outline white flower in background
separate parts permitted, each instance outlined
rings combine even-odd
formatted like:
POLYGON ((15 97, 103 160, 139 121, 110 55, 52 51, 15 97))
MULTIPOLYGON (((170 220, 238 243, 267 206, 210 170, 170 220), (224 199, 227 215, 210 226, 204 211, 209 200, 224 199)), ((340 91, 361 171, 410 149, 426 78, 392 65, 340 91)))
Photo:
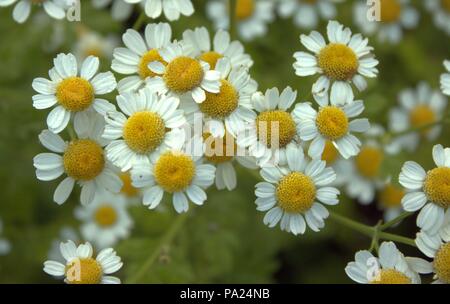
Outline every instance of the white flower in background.
POLYGON ((160 54, 160 50, 165 47, 171 42, 172 36, 172 31, 170 25, 166 23, 159 23, 157 24, 148 24, 145 29, 145 35, 144 39, 136 30, 129 29, 123 34, 122 39, 126 47, 121 47, 114 50, 111 68, 118 73, 132 76, 127 76, 118 82, 118 89, 119 93, 130 91, 135 91, 143 86, 146 79, 158 75, 149 69, 148 64, 154 61, 159 61, 166 65, 160 54))
POLYGON ((64 282, 68 284, 120 284, 120 279, 109 275, 119 270, 123 264, 120 258, 112 248, 108 248, 100 251, 96 258, 93 257, 93 248, 89 242, 81 244, 77 247, 73 241, 69 240, 60 244, 60 251, 66 262, 62 263, 56 261, 48 260, 44 262, 44 272, 55 277, 64 277, 64 282))
POLYGON ((184 111, 189 123, 193 124, 197 116, 202 117, 205 124, 210 127, 210 131, 214 137, 222 137, 225 133, 225 129, 235 137, 244 129, 246 123, 249 123, 254 120, 256 116, 254 112, 251 100, 252 94, 256 92, 257 84, 254 80, 250 78, 247 68, 243 67, 232 69, 230 62, 228 58, 220 58, 215 66, 215 70, 220 73, 220 81, 221 83, 220 92, 216 93, 206 92, 206 98, 200 105, 190 98, 183 99, 180 106, 184 111))
POLYGON ((122 194, 130 201, 140 196, 140 190, 135 187, 132 185, 132 181, 130 171, 125 171, 127 172, 119 172, 119 176, 122 181, 123 185, 121 190, 121 194, 122 194))
POLYGON ((316 27, 321 19, 327 20, 332 19, 336 16, 337 11, 335 5, 332 0, 280 0, 278 6, 278 11, 281 17, 285 18, 292 17, 295 25, 301 28, 311 29, 316 27))
POLYGON ((106 8, 108 6, 112 3, 111 10, 111 14, 114 20, 123 21, 127 19, 131 16, 133 9, 133 5, 129 3, 125 2, 125 0, 92 0, 92 3, 95 8, 100 9, 106 8))
POLYGON ((47 255, 48 259, 62 263, 65 263, 65 260, 61 253, 60 248, 60 243, 65 241, 67 240, 71 240, 77 244, 80 242, 80 238, 78 232, 74 229, 71 227, 66 226, 61 228, 58 238, 52 240, 51 246, 49 251, 47 255))
POLYGON ((389 177, 381 186, 377 191, 377 198, 378 206, 384 213, 384 221, 386 222, 391 220, 395 218, 401 214, 403 210, 401 203, 403 197, 404 197, 405 193, 404 189, 398 186, 391 182, 389 177))
POLYGON ((149 162, 149 158, 155 158, 165 149, 174 147, 184 142, 184 132, 181 128, 186 122, 184 115, 182 110, 177 109, 180 103, 179 98, 156 95, 145 88, 136 93, 128 92, 117 96, 117 103, 121 111, 108 112, 106 119, 106 126, 102 137, 111 141, 106 148, 106 154, 109 159, 124 172, 129 170, 133 165, 139 162, 149 162))
POLYGON ((43 78, 34 78, 32 85, 33 89, 40 94, 33 95, 33 106, 37 109, 46 109, 56 105, 47 117, 47 123, 49 130, 55 133, 59 133, 66 128, 72 116, 76 119, 78 115, 82 114, 92 109, 102 115, 109 111, 114 110, 115 106, 104 99, 98 98, 95 95, 103 95, 112 92, 116 87, 116 81, 113 74, 110 72, 96 74, 99 68, 99 59, 91 55, 82 62, 79 76, 78 73, 77 60, 73 54, 59 54, 54 60, 54 68, 49 70, 50 80, 43 78))
POLYGON ((447 72, 447 73, 442 74, 440 78, 441 89, 444 94, 448 96, 450 96, 450 60, 445 60, 444 62, 444 66, 447 72))
POLYGON ((53 199, 58 204, 62 204, 67 200, 73 189, 76 181, 81 187, 80 202, 84 205, 88 204, 92 202, 96 193, 105 189, 115 193, 119 192, 122 186, 121 179, 114 173, 115 169, 106 158, 103 148, 108 142, 101 138, 104 128, 104 119, 99 115, 94 112, 90 112, 78 115, 74 122, 74 128, 78 138, 74 139, 69 142, 65 142, 59 135, 55 134, 48 130, 42 131, 38 138, 42 145, 54 153, 42 153, 35 156, 33 160, 36 171, 36 175, 39 180, 46 181, 54 180, 64 174, 68 176, 58 185, 54 193, 53 199))
POLYGON ((216 168, 210 164, 202 164, 202 155, 203 146, 200 138, 193 137, 184 147, 179 147, 165 152, 158 157, 154 162, 150 163, 141 162, 135 165, 131 172, 134 187, 143 188, 143 204, 150 209, 156 208, 160 203, 165 193, 171 194, 173 206, 178 213, 187 212, 189 208, 188 199, 193 203, 197 205, 203 205, 207 198, 207 196, 204 190, 213 184, 215 177, 216 168))
POLYGON ((301 34, 300 39, 301 42, 312 54, 305 52, 297 52, 293 54, 296 61, 293 65, 296 75, 301 76, 306 76, 320 74, 319 79, 312 85, 312 93, 321 97, 326 95, 331 85, 331 100, 337 100, 336 96, 346 96, 345 100, 350 103, 354 96, 351 84, 353 83, 360 92, 367 87, 367 83, 364 77, 372 78, 376 77, 378 71, 376 67, 378 63, 371 51, 374 49, 368 45, 368 39, 363 37, 359 34, 352 35, 351 30, 344 27, 336 21, 330 21, 327 27, 328 45, 320 33, 313 31, 308 35, 301 34))
POLYGON ((275 227, 280 221, 280 226, 282 230, 296 234, 304 234, 307 224, 313 231, 317 232, 325 226, 324 221, 328 216, 330 212, 321 204, 332 205, 336 205, 339 201, 337 197, 339 190, 328 185, 335 180, 336 175, 332 168, 326 167, 326 162, 315 158, 309 162, 305 157, 302 148, 294 144, 290 144, 286 149, 287 163, 287 167, 263 167, 260 172, 265 181, 261 182, 256 185, 255 195, 257 196, 256 202, 258 211, 268 211, 264 217, 264 223, 270 227, 275 227))
POLYGON ((400 42, 403 36, 403 29, 412 29, 418 26, 419 19, 419 13, 412 5, 409 0, 383 0, 379 1, 380 9, 379 21, 373 20, 369 20, 367 16, 369 10, 373 10, 373 7, 368 5, 366 0, 359 0, 354 3, 354 11, 353 9, 354 19, 356 24, 364 34, 369 35, 377 33, 379 41, 387 41, 391 43, 396 43, 400 42))
POLYGON ((426 172, 418 163, 411 161, 407 161, 403 166, 399 177, 399 181, 402 186, 411 191, 404 196, 402 200, 403 207, 406 211, 413 212, 421 209, 417 219, 417 226, 430 235, 436 234, 444 221, 444 215, 450 204, 450 189, 448 185, 450 184, 450 148, 445 148, 441 145, 434 145, 432 153, 433 159, 437 167, 426 172))
MULTIPOLYGON (((0 238, 0 256, 5 255, 6 255, 10 252, 11 248, 11 245, 9 241, 3 238, 0 238)), ((1 219, 0 220, 0 237, 3 231, 3 223, 1 219)))
POLYGON ((379 257, 374 257, 369 251, 365 250, 360 251, 355 254, 355 261, 348 263, 345 269, 346 274, 354 281, 361 284, 421 284, 420 274, 426 274, 431 272, 430 263, 420 258, 406 257, 399 251, 393 242, 383 242, 380 247, 379 252, 379 257))
MULTIPOLYGON (((447 99, 437 90, 432 90, 428 83, 424 82, 420 82, 415 89, 406 89, 401 92, 398 97, 400 106, 390 110, 389 115, 389 128, 391 132, 396 133, 405 131, 411 128, 421 128, 439 121, 442 117, 447 104, 447 99)), ((409 132, 407 134, 394 137, 392 144, 398 146, 398 149, 404 148, 412 153, 417 147, 421 138, 425 138, 429 141, 435 140, 441 132, 443 126, 437 125, 419 131, 409 132)))
POLYGON ((78 207, 75 211, 75 217, 83 223, 80 228, 83 239, 84 239, 92 243, 96 248, 101 249, 113 246, 121 239, 127 238, 133 225, 133 222, 127 211, 127 201, 125 197, 121 195, 113 194, 109 192, 104 192, 97 195, 96 196, 92 203, 87 206, 78 207))
MULTIPOLYGON (((258 37, 262 37, 267 31, 267 24, 274 20, 274 1, 270 0, 237 0, 236 4, 235 17, 237 21, 237 28, 239 36, 244 40, 248 41, 258 37)), ((212 0, 207 2, 207 6, 206 8, 208 17, 212 20, 216 29, 229 29, 229 17, 228 15, 229 9, 227 1, 217 0, 212 0)))
POLYGON ((73 53, 79 62, 85 59, 90 56, 93 56, 104 59, 111 59, 113 52, 114 48, 118 45, 118 41, 116 36, 112 35, 105 37, 98 33, 90 30, 84 27, 80 26, 77 30, 78 34, 78 38, 76 42, 73 46, 73 53))
POLYGON ((443 223, 437 234, 431 235, 423 231, 417 234, 415 242, 419 249, 428 257, 433 259, 431 265, 432 271, 435 275, 433 279, 437 280, 433 283, 450 284, 450 213, 447 209, 444 223, 443 223))
POLYGON ((331 96, 329 102, 327 93, 322 99, 316 98, 316 100, 319 105, 319 111, 315 110, 310 103, 305 102, 296 104, 295 108, 292 114, 298 126, 298 132, 302 141, 312 141, 308 150, 308 155, 313 158, 322 155, 327 140, 331 141, 343 157, 347 159, 358 154, 360 150, 361 142, 352 133, 354 132, 363 133, 369 130, 370 126, 368 119, 362 118, 349 120, 363 113, 364 107, 363 101, 359 100, 346 103, 346 96, 342 94, 331 96))
POLYGON ((124 0, 125 2, 133 4, 136 3, 141 3, 144 8, 145 12, 147 16, 154 19, 160 17, 162 13, 170 21, 178 20, 180 17, 180 15, 187 16, 191 16, 194 12, 194 8, 191 0, 124 0))
POLYGON ((0 7, 4 7, 12 5, 15 5, 13 12, 13 18, 16 22, 20 23, 24 23, 28 18, 30 14, 33 5, 37 5, 42 6, 45 12, 51 17, 57 19, 61 19, 65 18, 66 14, 65 9, 65 0, 0 0, 0 7))
POLYGON ((163 61, 154 61, 149 63, 148 68, 157 76, 146 79, 147 85, 152 91, 161 94, 167 94, 178 97, 190 95, 195 102, 202 103, 206 98, 206 92, 213 93, 219 93, 221 84, 220 79, 220 72, 210 69, 210 65, 206 61, 198 60, 191 56, 183 45, 178 42, 174 42, 159 51, 163 61))
POLYGON ((450 1, 446 0, 428 0, 423 2, 425 6, 433 15, 434 22, 436 26, 444 31, 450 36, 450 1))
POLYGON ((245 125, 244 131, 237 135, 237 144, 241 147, 248 148, 250 155, 257 159, 258 165, 262 166, 268 164, 268 161, 282 164, 286 164, 286 146, 291 143, 296 143, 299 138, 298 132, 299 128, 298 124, 295 122, 293 114, 289 110, 296 100, 297 92, 292 90, 290 87, 286 87, 280 94, 277 88, 267 89, 264 96, 260 91, 252 95, 252 101, 254 109, 258 112, 257 115, 251 123, 245 125))
POLYGON ((220 29, 215 34, 211 45, 211 39, 208 30, 204 27, 200 27, 193 30, 188 29, 183 32, 183 39, 186 48, 188 48, 192 54, 201 60, 206 62, 210 65, 211 69, 215 69, 216 64, 219 59, 224 57, 229 58, 232 68, 235 68, 243 66, 249 68, 253 65, 253 61, 250 56, 244 52, 244 48, 241 42, 237 41, 230 41, 230 36, 228 32, 220 29))

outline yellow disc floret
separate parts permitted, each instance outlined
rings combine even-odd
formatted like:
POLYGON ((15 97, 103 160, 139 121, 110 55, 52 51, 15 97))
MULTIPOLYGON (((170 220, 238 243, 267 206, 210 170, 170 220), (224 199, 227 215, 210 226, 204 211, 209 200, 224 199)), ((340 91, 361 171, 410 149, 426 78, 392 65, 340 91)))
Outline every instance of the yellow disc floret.
POLYGON ((296 125, 291 115, 284 111, 276 110, 262 112, 258 115, 256 121, 256 126, 258 139, 268 147, 271 147, 278 144, 280 148, 284 147, 292 141, 296 133, 296 125))
POLYGON ((386 208, 393 208, 400 207, 401 205, 401 201, 405 193, 403 189, 394 185, 390 184, 387 184, 381 191, 379 194, 379 199, 381 204, 386 208))
POLYGON ((76 258, 66 265, 66 279, 69 284, 97 284, 101 283, 102 277, 103 272, 100 264, 95 260, 91 258, 76 258))
POLYGON ((200 85, 202 81, 204 76, 204 72, 202 67, 199 61, 190 57, 180 56, 171 61, 167 66, 163 77, 168 88, 173 91, 179 93, 184 93, 189 91, 200 85))
MULTIPOLYGON (((426 126, 435 122, 436 120, 436 116, 433 110, 427 105, 418 105, 413 109, 411 110, 409 119, 411 124, 414 128, 420 128, 426 126)), ((426 133, 428 130, 423 130, 423 134, 427 134, 426 133)))
POLYGON ((218 53, 214 51, 207 51, 209 52, 205 52, 199 56, 199 59, 206 62, 210 65, 210 69, 215 69, 215 68, 217 61, 223 57, 223 55, 218 53))
POLYGON ((129 197, 133 197, 138 195, 139 194, 139 190, 132 185, 132 180, 129 172, 123 172, 119 176, 123 184, 121 191, 121 193, 122 193, 129 197))
POLYGON ((354 51, 349 47, 343 44, 337 43, 330 43, 321 50, 317 56, 318 65, 322 70, 325 75, 335 80, 339 80, 343 81, 352 79, 356 73, 358 69, 359 64, 358 59, 354 51))
POLYGON ((232 160, 236 153, 237 146, 234 139, 232 135, 226 132, 223 138, 217 138, 219 137, 214 138, 210 133, 204 133, 203 138, 206 145, 205 156, 207 160, 216 164, 226 162, 232 160))
POLYGON ((323 151, 321 159, 325 161, 326 161, 327 165, 333 164, 336 160, 338 156, 338 151, 334 145, 331 141, 327 140, 325 143, 324 151, 323 151))
POLYGON ((302 213, 308 211, 313 205, 316 193, 316 188, 311 178, 300 172, 292 172, 281 179, 276 189, 276 195, 279 207, 289 213, 302 213))
POLYGON ((236 7, 236 18, 239 20, 244 20, 252 16, 254 12, 255 8, 255 4, 254 1, 256 0, 237 0, 236 7))
POLYGON ((401 5, 398 0, 380 0, 380 18, 382 22, 386 22, 386 23, 399 21, 398 20, 400 19, 401 11, 401 5))
POLYGON ((429 200, 441 207, 447 209, 450 205, 450 168, 446 167, 439 167, 431 170, 427 172, 426 178, 424 184, 423 189, 429 200))
POLYGON ((375 279, 370 283, 373 284, 411 284, 411 279, 407 276, 401 272, 398 271, 394 269, 382 269, 377 275, 375 279))
POLYGON ((140 111, 142 112, 137 112, 130 116, 124 126, 123 133, 123 137, 128 146, 134 151, 141 154, 152 152, 162 143, 166 132, 165 125, 163 119, 156 113, 148 111, 140 111))
POLYGON ((61 81, 58 85, 56 89, 56 96, 58 103, 64 107, 67 110, 75 112, 82 111, 88 108, 92 103, 94 99, 94 89, 92 85, 86 80, 80 77, 70 77, 61 81))
POLYGON ((115 224, 117 220, 117 213, 114 207, 110 205, 106 204, 99 206, 95 212, 94 217, 96 224, 103 227, 107 227, 111 226, 115 224))
POLYGON ((226 80, 221 80, 222 85, 221 85, 219 94, 214 93, 206 92, 206 98, 203 103, 199 104, 199 107, 202 112, 214 118, 222 118, 226 117, 232 113, 236 109, 238 105, 239 96, 237 92, 233 86, 226 80))
POLYGON ((105 163, 104 152, 101 146, 95 141, 88 139, 79 139, 71 142, 65 151, 63 157, 64 168, 67 175, 75 179, 84 181, 91 180, 98 176, 103 170, 105 163))
POLYGON ((157 183, 167 192, 172 193, 184 190, 190 185, 195 175, 195 164, 190 156, 180 153, 166 152, 160 156, 154 167, 154 175, 157 183))
POLYGON ((436 274, 439 279, 440 280, 446 283, 450 283, 450 243, 444 243, 436 253, 434 260, 434 267, 436 274))
POLYGON ((349 125, 347 116, 344 111, 340 108, 333 106, 327 106, 320 109, 317 115, 316 120, 316 124, 319 131, 323 136, 330 140, 336 140, 344 136, 348 131, 348 125, 349 125))
POLYGON ((355 163, 358 170, 360 174, 364 177, 368 178, 372 178, 376 177, 379 173, 384 156, 383 152, 379 148, 367 146, 362 148, 360 152, 355 158, 355 163))
POLYGON ((167 65, 167 64, 160 55, 157 49, 151 49, 142 56, 139 63, 138 68, 138 73, 141 78, 144 79, 148 77, 153 77, 157 75, 159 75, 151 71, 148 67, 149 63, 156 61, 160 61, 163 65, 167 65))

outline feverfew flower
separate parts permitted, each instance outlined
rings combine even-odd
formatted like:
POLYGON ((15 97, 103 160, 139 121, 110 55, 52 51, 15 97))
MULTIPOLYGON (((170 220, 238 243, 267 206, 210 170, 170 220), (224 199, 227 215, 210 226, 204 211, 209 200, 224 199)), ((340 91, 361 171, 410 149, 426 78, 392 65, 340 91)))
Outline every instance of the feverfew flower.
POLYGON ((124 0, 125 2, 134 4, 135 3, 140 3, 144 6, 145 12, 147 16, 154 19, 160 17, 163 12, 164 16, 170 21, 178 20, 180 17, 180 15, 189 16, 194 13, 194 8, 191 0, 124 0))
POLYGON ((65 7, 65 0, 38 0, 40 1, 32 0, 0 0, 0 7, 4 7, 16 4, 13 11, 13 18, 16 22, 20 23, 24 23, 28 18, 30 14, 33 5, 37 5, 42 6, 46 13, 51 17, 57 19, 62 19, 66 16, 65 7))
POLYGON ((379 64, 371 52, 374 49, 368 45, 368 39, 363 37, 359 34, 352 35, 351 30, 344 27, 336 21, 330 21, 327 27, 328 45, 320 33, 313 31, 308 35, 301 34, 300 38, 301 42, 312 54, 304 52, 297 52, 293 55, 296 61, 293 65, 296 75, 301 76, 306 76, 320 74, 319 79, 312 85, 312 93, 321 97, 328 92, 331 85, 331 99, 337 99, 336 96, 346 96, 345 101, 352 102, 354 94, 352 90, 351 83, 355 85, 360 92, 367 87, 367 82, 363 76, 370 78, 376 77, 378 71, 375 67, 379 64))
POLYGON ((386 222, 391 220, 395 218, 400 215, 403 211, 402 207, 401 202, 405 194, 405 192, 403 188, 392 183, 389 177, 381 186, 377 191, 377 199, 379 208, 384 211, 384 221, 386 222))
POLYGON ((450 189, 448 186, 450 183, 450 148, 445 148, 441 145, 434 145, 432 154, 434 161, 437 167, 426 172, 418 163, 411 161, 407 161, 403 166, 399 177, 399 181, 402 186, 411 191, 404 196, 402 200, 403 207, 406 211, 413 212, 421 209, 417 219, 417 225, 429 235, 433 235, 437 233, 444 221, 445 213, 450 205, 450 189))
POLYGON ((118 42, 115 36, 111 35, 105 37, 100 34, 95 32, 81 26, 78 30, 78 38, 76 42, 73 47, 73 53, 76 57, 79 62, 90 56, 98 57, 104 59, 110 59, 112 56, 114 48, 117 46, 118 42))
POLYGON ((318 25, 320 19, 328 20, 333 19, 336 15, 337 11, 333 0, 280 0, 278 6, 278 11, 281 17, 286 18, 293 17, 294 24, 300 28, 305 28, 309 29, 314 28, 318 25))

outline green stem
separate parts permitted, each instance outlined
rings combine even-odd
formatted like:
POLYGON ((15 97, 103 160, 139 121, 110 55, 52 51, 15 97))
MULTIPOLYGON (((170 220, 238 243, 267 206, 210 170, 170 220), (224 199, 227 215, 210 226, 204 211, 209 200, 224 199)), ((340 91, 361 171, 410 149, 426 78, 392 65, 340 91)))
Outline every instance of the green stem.
POLYGON ((231 38, 236 38, 236 10, 237 0, 229 0, 229 29, 231 38))
POLYGON ((415 213, 412 212, 404 212, 395 218, 387 222, 382 225, 381 225, 380 229, 383 231, 399 223, 406 218, 415 213))
POLYGON ((374 228, 374 234, 373 232, 371 244, 369 251, 374 251, 375 249, 377 253, 378 252, 379 246, 379 235, 381 231, 380 230, 381 224, 382 226, 382 221, 380 220, 374 228))
POLYGON ((67 133, 68 131, 69 136, 72 141, 77 139, 77 137, 76 132, 75 132, 73 127, 72 124, 68 124, 67 129, 67 133))
POLYGON ((141 11, 141 12, 138 18, 135 22, 133 26, 133 29, 137 31, 141 28, 143 24, 146 19, 145 11, 141 11))
POLYGON ((152 253, 144 263, 138 272, 134 276, 129 279, 127 283, 134 284, 140 281, 145 274, 147 274, 151 267, 156 261, 160 255, 162 250, 173 241, 179 230, 182 227, 188 216, 187 212, 178 216, 170 228, 162 238, 156 249, 152 253))
POLYGON ((386 240, 400 243, 408 245, 413 247, 417 247, 415 243, 415 240, 410 238, 405 237, 394 234, 384 232, 380 232, 379 234, 379 238, 382 239, 386 240))

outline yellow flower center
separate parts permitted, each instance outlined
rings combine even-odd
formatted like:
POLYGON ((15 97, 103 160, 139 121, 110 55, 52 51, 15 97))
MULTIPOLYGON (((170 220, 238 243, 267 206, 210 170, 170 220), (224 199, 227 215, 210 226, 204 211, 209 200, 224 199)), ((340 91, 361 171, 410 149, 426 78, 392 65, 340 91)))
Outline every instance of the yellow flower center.
POLYGON ((355 158, 356 166, 360 174, 364 177, 368 178, 372 178, 376 177, 379 173, 384 156, 382 151, 380 149, 373 147, 367 147, 362 148, 360 152, 355 158))
POLYGON ((94 89, 92 85, 86 80, 80 77, 70 77, 61 81, 58 85, 56 89, 56 97, 59 103, 67 110, 75 112, 84 110, 88 108, 92 103, 94 99, 94 89))
POLYGON ((111 226, 116 223, 117 219, 117 213, 115 209, 111 205, 105 204, 101 206, 96 210, 94 215, 95 221, 98 225, 103 227, 107 227, 111 226))
POLYGON ((88 139, 79 139, 71 142, 65 151, 63 157, 64 168, 67 175, 77 180, 85 180, 83 181, 91 180, 98 176, 103 170, 105 163, 104 152, 101 146, 95 141, 88 139))
POLYGON ((66 265, 66 279, 69 284, 97 284, 101 283, 102 276, 103 272, 101 266, 97 261, 92 258, 77 258, 72 261, 66 265))
POLYGON ((450 283, 450 243, 446 242, 448 243, 443 244, 437 252, 434 259, 434 266, 437 277, 442 281, 446 283, 450 283))
POLYGON ((174 59, 167 65, 165 73, 163 77, 168 88, 173 91, 179 93, 184 93, 189 91, 200 85, 202 81, 204 76, 204 72, 201 65, 198 60, 188 57, 182 56, 174 59))
POLYGON ((403 189, 399 187, 397 187, 391 184, 387 184, 381 191, 379 195, 380 203, 386 208, 395 208, 400 206, 401 204, 401 200, 405 194, 403 189))
POLYGON ((442 208, 447 209, 450 205, 450 168, 446 167, 439 167, 431 170, 427 172, 426 178, 424 184, 424 191, 429 199, 434 203, 442 208))
POLYGON ((203 103, 199 104, 199 107, 202 112, 214 118, 222 118, 226 117, 230 114, 237 108, 238 104, 239 96, 237 92, 233 86, 226 80, 221 80, 222 85, 218 94, 214 93, 206 92, 206 98, 203 103))
POLYGON ((123 184, 121 191, 121 193, 122 193, 129 197, 133 197, 138 195, 139 194, 139 190, 132 185, 132 180, 129 172, 123 172, 119 176, 123 184))
POLYGON ((199 56, 199 59, 206 62, 210 65, 210 69, 215 69, 215 68, 217 61, 223 57, 223 55, 218 53, 214 51, 210 51, 204 53, 199 56))
POLYGON ((450 13, 450 0, 441 0, 441 5, 445 10, 448 13, 450 13))
MULTIPOLYGON (((420 128, 426 126, 435 122, 436 120, 436 116, 433 110, 427 105, 419 105, 417 106, 411 110, 409 119, 412 126, 416 128, 420 128)), ((422 130, 422 134, 426 134, 429 129, 422 130)))
POLYGON ((237 20, 244 20, 252 16, 254 12, 255 9, 255 5, 254 0, 237 0, 236 7, 236 16, 237 20))
POLYGON ((399 21, 398 20, 400 19, 401 11, 402 7, 398 0, 380 0, 380 18, 382 22, 386 22, 386 23, 399 21))
POLYGON ((344 111, 340 108, 333 106, 327 106, 320 109, 317 115, 316 120, 316 124, 320 133, 325 137, 331 140, 335 140, 340 138, 344 136, 348 131, 348 119, 344 111))
POLYGON ((404 274, 394 269, 382 269, 377 276, 372 282, 371 280, 371 284, 411 284, 411 279, 404 274))
POLYGON ((292 141, 296 133, 296 125, 293 119, 290 114, 284 111, 278 110, 273 110, 260 113, 257 117, 256 122, 256 126, 258 139, 268 147, 272 147, 272 145, 277 144, 280 148, 284 147, 292 141))
POLYGON ((164 138, 166 131, 163 119, 156 113, 148 111, 140 111, 142 112, 137 112, 130 116, 124 126, 123 133, 123 137, 128 146, 134 151, 140 154, 145 154, 153 151, 161 144, 164 138))
POLYGON ((335 147, 331 141, 327 140, 325 143, 324 151, 323 151, 321 159, 325 161, 326 161, 327 165, 329 165, 335 162, 338 156, 338 151, 335 147))
POLYGON ((218 137, 214 138, 210 133, 204 133, 203 136, 206 145, 205 158, 209 161, 215 163, 221 163, 231 161, 236 153, 237 146, 233 137, 227 131, 222 139, 218 137))
POLYGON ((276 189, 276 195, 279 207, 289 213, 303 213, 309 210, 313 205, 316 193, 316 188, 311 178, 300 172, 292 172, 281 179, 276 189))
POLYGON ((163 65, 167 65, 167 64, 160 55, 157 49, 151 49, 142 56, 139 63, 138 67, 138 71, 139 75, 142 79, 146 79, 148 77, 153 77, 157 75, 159 75, 152 71, 148 68, 148 64, 152 62, 157 61, 161 62, 163 65))
POLYGON ((172 152, 167 152, 162 154, 156 163, 154 169, 155 178, 158 184, 167 192, 172 193, 181 191, 187 188, 191 183, 195 174, 195 164, 191 157, 183 154, 176 154, 172 152))
POLYGON ((359 64, 358 59, 354 51, 349 47, 343 44, 337 43, 330 43, 322 49, 319 53, 317 57, 318 62, 318 66, 322 69, 323 73, 330 78, 343 81, 352 79, 356 73, 358 69, 359 64))

